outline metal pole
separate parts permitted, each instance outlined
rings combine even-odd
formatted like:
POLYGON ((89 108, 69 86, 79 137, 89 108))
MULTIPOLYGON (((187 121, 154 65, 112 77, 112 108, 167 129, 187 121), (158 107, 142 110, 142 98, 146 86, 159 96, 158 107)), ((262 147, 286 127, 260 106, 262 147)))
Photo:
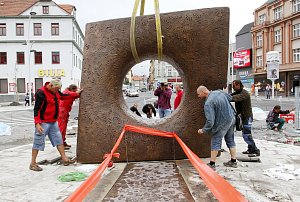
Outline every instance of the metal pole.
POLYGON ((274 101, 274 85, 275 81, 276 80, 272 79, 272 98, 274 101))
POLYGON ((17 74, 17 62, 15 62, 15 102, 18 103, 19 103, 18 89, 17 74))
POLYGON ((244 47, 241 47, 237 49, 233 52, 232 53, 232 81, 231 82, 233 86, 233 82, 234 78, 233 80, 234 74, 233 72, 234 68, 234 61, 235 53, 242 49, 244 49, 244 47))
POLYGON ((295 105, 296 109, 295 114, 295 128, 296 130, 300 130, 299 116, 300 106, 300 94, 299 96, 300 91, 300 87, 298 86, 296 86, 295 89, 295 105))

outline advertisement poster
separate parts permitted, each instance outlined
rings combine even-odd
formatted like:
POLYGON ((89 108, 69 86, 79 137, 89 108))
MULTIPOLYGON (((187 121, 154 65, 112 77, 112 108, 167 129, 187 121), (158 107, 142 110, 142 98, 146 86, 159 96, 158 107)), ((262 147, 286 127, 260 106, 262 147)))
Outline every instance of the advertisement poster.
POLYGON ((241 68, 251 66, 251 50, 249 49, 245 50, 244 50, 237 52, 236 51, 233 55, 234 68, 241 68))
POLYGON ((274 80, 278 79, 279 77, 279 63, 277 62, 268 62, 267 65, 267 79, 274 80))
POLYGON ((15 92, 16 90, 16 84, 14 83, 9 83, 9 92, 15 92))

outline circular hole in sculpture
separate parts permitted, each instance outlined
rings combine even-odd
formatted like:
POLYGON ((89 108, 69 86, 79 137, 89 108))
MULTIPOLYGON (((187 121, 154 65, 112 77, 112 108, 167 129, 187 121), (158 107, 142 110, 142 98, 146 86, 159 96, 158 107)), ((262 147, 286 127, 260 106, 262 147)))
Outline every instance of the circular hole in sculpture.
POLYGON ((133 66, 128 72, 124 78, 122 90, 124 99, 126 104, 129 109, 129 113, 133 114, 137 118, 141 118, 149 120, 152 120, 170 117, 178 108, 183 99, 183 84, 181 74, 177 69, 167 62, 155 60, 147 60, 133 66))

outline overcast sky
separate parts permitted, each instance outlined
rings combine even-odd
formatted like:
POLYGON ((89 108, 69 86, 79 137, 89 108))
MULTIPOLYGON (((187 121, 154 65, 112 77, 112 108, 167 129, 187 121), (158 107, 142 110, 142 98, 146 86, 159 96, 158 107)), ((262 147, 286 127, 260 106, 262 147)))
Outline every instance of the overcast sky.
MULTIPOLYGON (((232 42, 235 42, 235 36, 237 33, 244 25, 254 21, 254 17, 253 14, 254 10, 264 4, 268 0, 159 0, 160 8, 160 13, 179 11, 197 9, 201 8, 222 7, 230 7, 230 37, 232 42)), ((77 7, 77 20, 83 31, 85 30, 85 25, 86 23, 118 18, 130 17, 132 12, 135 0, 53 0, 59 4, 71 4, 77 7)), ((145 9, 145 14, 154 14, 154 0, 146 0, 145 9)), ((142 66, 148 66, 148 61, 146 64, 142 64, 142 66)), ((145 70, 136 73, 146 72, 145 70)))

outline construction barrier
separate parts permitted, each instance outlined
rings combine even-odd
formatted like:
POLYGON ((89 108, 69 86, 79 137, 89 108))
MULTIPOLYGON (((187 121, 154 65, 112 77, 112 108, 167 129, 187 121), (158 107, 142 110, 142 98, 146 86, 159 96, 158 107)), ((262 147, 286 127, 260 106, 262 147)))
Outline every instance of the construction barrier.
POLYGON ((119 157, 119 153, 115 153, 123 138, 126 131, 129 131, 143 134, 148 135, 171 138, 175 138, 189 159, 192 164, 198 172, 203 181, 213 194, 217 200, 224 202, 242 202, 247 201, 234 187, 221 176, 204 163, 201 159, 188 148, 185 144, 175 133, 162 131, 144 127, 128 125, 125 125, 122 132, 119 137, 116 143, 110 153, 104 156, 105 159, 86 181, 73 193, 65 200, 66 202, 77 201, 75 202, 82 201, 95 186, 97 184, 108 165, 112 157, 119 157))

